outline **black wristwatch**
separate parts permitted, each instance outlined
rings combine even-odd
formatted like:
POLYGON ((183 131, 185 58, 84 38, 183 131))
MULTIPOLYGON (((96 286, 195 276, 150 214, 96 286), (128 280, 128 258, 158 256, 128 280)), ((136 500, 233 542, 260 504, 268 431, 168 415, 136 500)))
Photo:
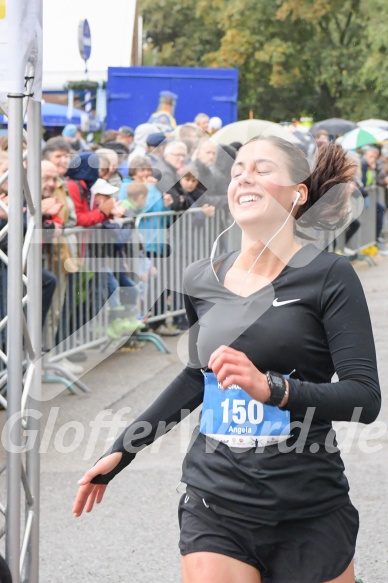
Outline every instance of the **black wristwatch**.
POLYGON ((264 403, 273 406, 278 406, 283 400, 287 392, 287 386, 285 378, 280 374, 276 372, 268 371, 267 370, 266 375, 270 390, 270 398, 264 403))

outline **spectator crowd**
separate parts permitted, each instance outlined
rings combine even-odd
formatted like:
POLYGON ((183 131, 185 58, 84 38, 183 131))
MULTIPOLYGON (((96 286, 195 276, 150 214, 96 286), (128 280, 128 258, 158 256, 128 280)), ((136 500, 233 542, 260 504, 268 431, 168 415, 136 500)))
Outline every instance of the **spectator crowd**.
MULTIPOLYGON (((219 145, 210 138, 222 127, 222 120, 199 113, 194 120, 169 130, 157 123, 142 123, 133 129, 127 126, 103 131, 98 143, 87 143, 78 127, 70 124, 63 128, 61 135, 47 139, 42 148, 41 177, 43 244, 46 250, 42 276, 43 301, 42 326, 46 328, 45 341, 50 349, 64 338, 65 331, 77 327, 77 316, 66 309, 67 299, 76 293, 79 304, 92 289, 98 291, 91 303, 97 312, 105 302, 110 307, 107 334, 111 341, 149 328, 160 335, 177 335, 188 326, 183 316, 176 316, 172 323, 161 317, 149 324, 146 314, 139 312, 139 300, 145 292, 149 279, 161 277, 155 265, 155 257, 165 257, 169 250, 158 234, 161 226, 158 218, 151 215, 144 223, 144 228, 136 230, 135 221, 139 215, 196 209, 194 228, 199 229, 217 213, 227 207, 227 189, 231 167, 241 143, 219 145), (74 227, 82 227, 91 233, 97 231, 109 235, 110 245, 104 245, 104 237, 100 237, 95 256, 110 258, 98 272, 93 274, 83 266, 84 252, 94 235, 80 245, 74 234, 74 227), (131 271, 128 260, 131 252, 137 255, 137 272, 131 271), (83 289, 79 284, 79 271, 83 272, 83 289)), ((356 157, 359 169, 353 182, 367 202, 368 192, 364 189, 377 184, 388 190, 388 150, 371 145, 358 153, 349 154, 356 157)), ((386 205, 379 201, 376 207, 376 240, 381 253, 385 254, 384 223, 386 205)), ((8 185, 6 180, 0 181, 0 213, 1 229, 7 222, 8 185)), ((314 147, 324 147, 331 137, 323 131, 316 135, 314 144, 303 142, 301 147, 312 161, 314 147)), ((7 135, 0 138, 0 179, 8 169, 7 135)), ((0 269, 0 303, 1 317, 6 313, 6 267, 0 269)), ((152 314, 163 316, 174 292, 166 292, 158 301, 152 314)), ((346 232, 347 245, 361 224, 355 219, 346 232)), ((67 360, 63 363, 74 373, 81 372, 82 367, 67 360)), ((2 251, 7 251, 7 237, 0 241, 2 251)), ((345 252, 351 255, 354 250, 345 246, 345 252)))

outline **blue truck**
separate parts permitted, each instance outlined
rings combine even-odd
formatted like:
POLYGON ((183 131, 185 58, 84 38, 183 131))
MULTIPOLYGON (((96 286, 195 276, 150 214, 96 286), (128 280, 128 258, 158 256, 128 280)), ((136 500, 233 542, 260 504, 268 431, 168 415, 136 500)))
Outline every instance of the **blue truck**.
POLYGON ((159 96, 162 91, 167 91, 177 94, 174 116, 178 125, 187 122, 192 122, 198 113, 205 113, 211 117, 216 116, 221 117, 224 126, 237 120, 238 78, 238 69, 198 68, 168 67, 109 67, 106 90, 107 108, 106 127, 114 129, 124 125, 134 127, 149 120, 150 116, 156 111, 159 100, 159 96))

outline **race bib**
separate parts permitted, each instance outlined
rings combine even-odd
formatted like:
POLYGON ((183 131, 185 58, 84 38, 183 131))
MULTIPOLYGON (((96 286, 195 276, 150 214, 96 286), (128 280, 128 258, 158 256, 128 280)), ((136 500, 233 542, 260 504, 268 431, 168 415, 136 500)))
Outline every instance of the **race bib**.
POLYGON ((277 407, 266 405, 253 399, 239 385, 232 385, 224 391, 213 372, 205 372, 204 376, 205 387, 203 404, 200 422, 200 432, 232 447, 254 447, 266 445, 286 440, 290 434, 290 413, 277 407))

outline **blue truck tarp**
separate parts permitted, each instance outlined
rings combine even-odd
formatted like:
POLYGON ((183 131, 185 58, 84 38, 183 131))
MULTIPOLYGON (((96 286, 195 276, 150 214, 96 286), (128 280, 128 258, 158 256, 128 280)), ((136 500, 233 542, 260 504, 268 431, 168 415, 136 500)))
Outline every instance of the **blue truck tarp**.
POLYGON ((224 126, 237 120, 238 78, 238 70, 233 69, 166 67, 108 67, 107 94, 107 110, 106 129, 116 129, 122 125, 135 127, 141 123, 147 122, 152 113, 157 110, 160 91, 170 91, 178 95, 175 111, 175 117, 178 125, 193 120, 197 113, 205 113, 211 117, 216 116, 221 117, 224 126))

